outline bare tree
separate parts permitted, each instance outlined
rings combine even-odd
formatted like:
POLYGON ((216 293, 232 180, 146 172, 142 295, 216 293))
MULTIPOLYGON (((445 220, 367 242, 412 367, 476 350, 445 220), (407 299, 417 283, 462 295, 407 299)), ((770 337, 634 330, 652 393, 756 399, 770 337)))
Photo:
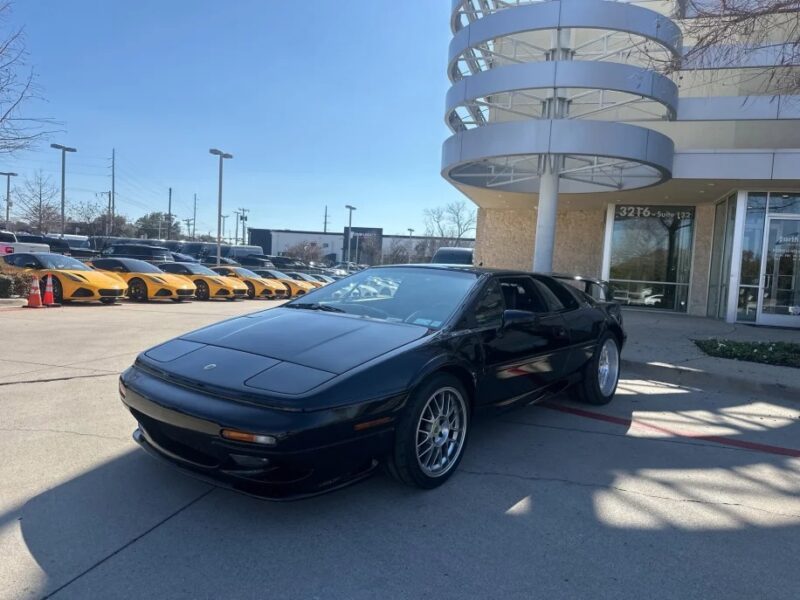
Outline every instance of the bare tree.
POLYGON ((60 223, 60 206, 57 200, 59 190, 55 186, 49 176, 45 176, 40 169, 31 178, 26 178, 22 186, 15 188, 14 192, 18 206, 17 213, 19 218, 27 223, 29 227, 34 228, 41 234, 45 234, 60 223))
POLYGON ((800 0, 683 0, 680 17, 688 17, 681 21, 687 48, 680 59, 668 62, 664 70, 668 73, 674 73, 682 69, 715 69, 748 65, 763 56, 765 67, 748 68, 747 80, 751 88, 761 93, 780 94, 793 94, 800 90, 800 71, 796 67, 800 62, 800 0))
POLYGON ((457 245, 464 236, 475 229, 476 223, 476 214, 474 209, 469 208, 464 201, 456 201, 441 207, 425 209, 424 214, 426 229, 426 237, 440 239, 439 245, 457 245))
POLYGON ((293 258, 300 260, 306 263, 313 262, 321 262, 323 257, 321 248, 316 242, 308 241, 303 241, 289 247, 285 250, 284 255, 293 258))
MULTIPOLYGON (((0 154, 9 154, 32 147, 37 140, 51 132, 42 130, 45 124, 53 124, 49 119, 24 118, 21 113, 23 106, 30 100, 37 97, 34 72, 26 65, 27 56, 24 33, 20 27, 0 39, 0 154)), ((11 10, 11 3, 0 1, 0 25, 7 25, 11 10)))
POLYGON ((70 219, 75 222, 81 224, 90 224, 97 220, 104 212, 104 204, 96 200, 85 200, 74 204, 70 208, 70 219))
POLYGON ((385 259, 386 264, 402 264, 410 262, 410 254, 409 242, 398 238, 394 238, 391 243, 385 259))

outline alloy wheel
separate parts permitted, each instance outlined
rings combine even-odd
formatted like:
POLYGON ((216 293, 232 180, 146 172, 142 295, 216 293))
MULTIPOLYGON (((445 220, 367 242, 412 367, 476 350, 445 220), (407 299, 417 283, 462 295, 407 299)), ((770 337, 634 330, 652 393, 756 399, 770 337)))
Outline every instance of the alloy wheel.
POLYGON ((464 398, 458 390, 452 387, 445 387, 435 391, 428 400, 421 413, 416 430, 416 454, 418 463, 424 474, 430 477, 440 477, 447 473, 456 463, 463 448, 467 430, 467 406, 464 398))
POLYGON ((609 338, 605 340, 600 353, 598 364, 598 385, 603 396, 609 396, 614 390, 616 386, 619 373, 619 352, 616 344, 614 340, 609 338))

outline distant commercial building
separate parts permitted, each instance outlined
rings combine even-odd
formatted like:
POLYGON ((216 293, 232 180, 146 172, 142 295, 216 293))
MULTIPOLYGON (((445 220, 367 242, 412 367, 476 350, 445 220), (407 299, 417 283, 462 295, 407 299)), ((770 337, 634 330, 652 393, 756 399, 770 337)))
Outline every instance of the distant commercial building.
MULTIPOLYGON (((357 263, 370 264, 384 264, 414 260, 429 260, 440 246, 474 247, 475 242, 474 238, 463 238, 459 239, 422 236, 394 235, 385 235, 382 228, 353 227, 350 239, 350 260, 357 263)), ((297 246, 306 244, 316 246, 325 259, 335 263, 345 260, 345 249, 348 236, 347 227, 341 233, 298 230, 249 228, 249 243, 263 247, 265 255, 284 255, 297 246)))
POLYGON ((750 54, 746 63, 715 70, 685 68, 674 78, 659 74, 655 60, 681 61, 683 46, 681 23, 687 3, 668 1, 619 2, 604 0, 453 0, 448 72, 452 85, 446 96, 446 122, 454 134, 443 145, 442 175, 478 205, 475 260, 488 266, 563 271, 611 279, 622 302, 644 308, 676 311, 739 322, 800 327, 800 96, 775 96, 755 70, 776 65, 769 49, 750 54))

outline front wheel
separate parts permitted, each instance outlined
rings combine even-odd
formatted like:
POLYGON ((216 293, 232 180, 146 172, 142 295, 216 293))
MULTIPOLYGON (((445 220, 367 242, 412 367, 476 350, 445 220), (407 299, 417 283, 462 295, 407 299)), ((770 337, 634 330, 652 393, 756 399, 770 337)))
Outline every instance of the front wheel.
POLYGON ((129 298, 136 302, 148 302, 148 294, 146 284, 140 279, 134 279, 129 282, 129 298))
POLYGON ((575 399, 581 402, 593 405, 605 405, 611 401, 615 393, 619 378, 620 355, 618 341, 613 334, 606 332, 599 339, 593 356, 587 363, 584 369, 582 380, 572 388, 572 394, 575 399))
POLYGON ((249 282, 245 282, 247 287, 247 296, 250 300, 255 298, 255 289, 253 284, 249 282))
POLYGON ((466 392, 460 381, 452 375, 441 373, 431 378, 411 394, 405 413, 401 418, 395 433, 395 446, 387 461, 387 468, 394 477, 405 484, 425 489, 431 489, 440 486, 451 477, 462 457, 467 438, 469 422, 469 409, 466 392))
POLYGON ((195 295, 196 299, 202 301, 206 301, 210 299, 210 292, 209 287, 205 281, 201 280, 198 280, 194 282, 196 286, 196 291, 195 295))

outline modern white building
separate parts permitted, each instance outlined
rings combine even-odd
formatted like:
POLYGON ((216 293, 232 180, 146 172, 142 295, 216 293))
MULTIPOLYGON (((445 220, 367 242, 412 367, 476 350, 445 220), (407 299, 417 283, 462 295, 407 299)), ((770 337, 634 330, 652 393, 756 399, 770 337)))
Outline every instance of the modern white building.
POLYGON ((800 327, 800 96, 776 96, 759 73, 774 60, 774 52, 753 52, 740 64, 720 69, 685 69, 667 78, 658 67, 666 61, 679 62, 691 40, 683 40, 684 3, 671 1, 621 2, 606 0, 453 0, 448 72, 452 85, 446 97, 445 119, 453 134, 443 145, 442 175, 479 206, 475 260, 489 266, 573 272, 612 280, 621 301, 644 308, 679 311, 739 322, 800 327))

